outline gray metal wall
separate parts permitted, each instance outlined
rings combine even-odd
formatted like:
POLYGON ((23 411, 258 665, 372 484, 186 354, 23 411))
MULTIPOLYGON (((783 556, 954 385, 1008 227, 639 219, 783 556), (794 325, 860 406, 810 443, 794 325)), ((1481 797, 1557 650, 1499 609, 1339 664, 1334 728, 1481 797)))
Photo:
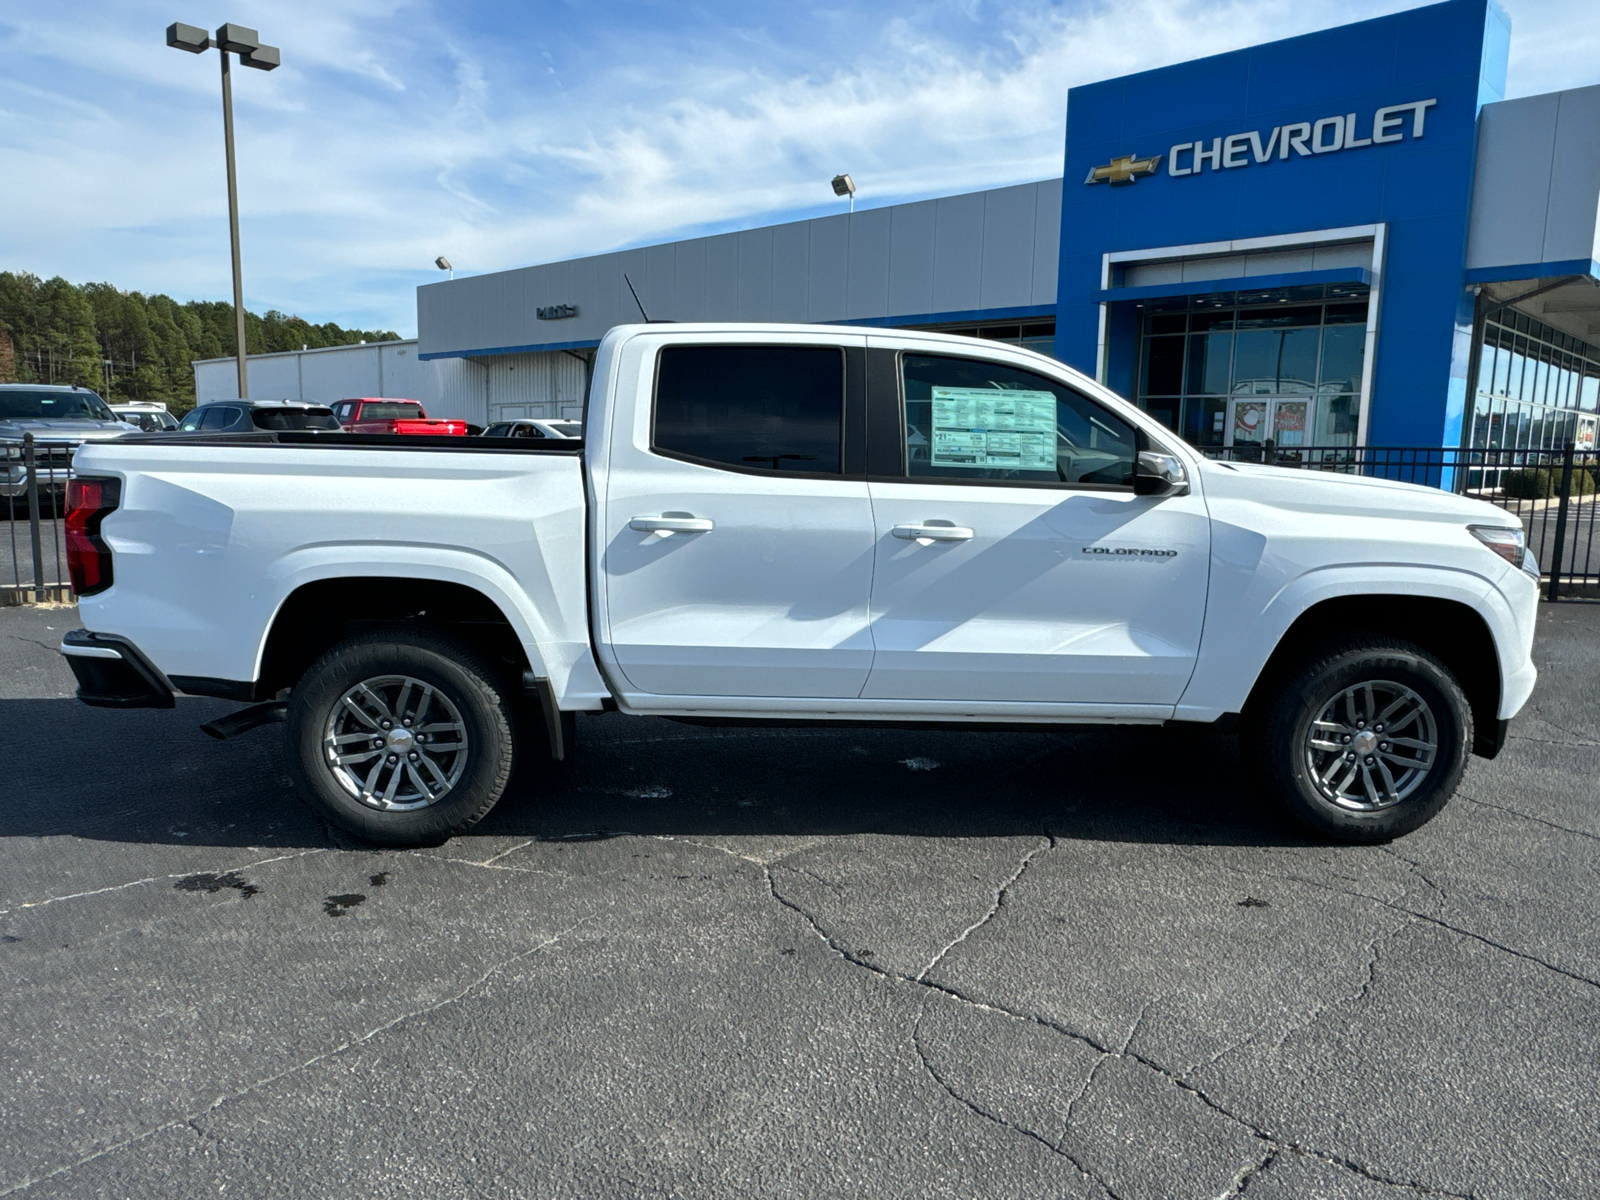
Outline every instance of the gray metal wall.
MULTIPOLYGON (((490 422, 526 417, 582 417, 588 375, 585 362, 563 351, 496 356, 481 360, 487 368, 489 417, 490 422)), ((438 362, 460 361, 445 359, 438 362)))
MULTIPOLYGON (((484 365, 463 359, 419 360, 416 340, 409 340, 250 356, 246 364, 252 400, 299 399, 328 403, 344 397, 375 396, 420 400, 431 416, 459 418, 483 425, 487 420, 487 371, 484 365)), ((237 360, 231 358, 196 361, 194 367, 198 403, 237 396, 237 360)))
POLYGON ((1485 105, 1481 114, 1467 259, 1468 269, 1600 260, 1600 89, 1600 85, 1485 105))
POLYGON ((1062 180, 1058 179, 684 241, 426 285, 418 288, 418 341, 422 355, 478 354, 596 343, 611 326, 640 319, 623 277, 630 278, 651 317, 677 320, 858 321, 977 319, 984 313, 1055 305, 1062 180), (538 307, 576 304, 576 318, 539 321, 538 307))

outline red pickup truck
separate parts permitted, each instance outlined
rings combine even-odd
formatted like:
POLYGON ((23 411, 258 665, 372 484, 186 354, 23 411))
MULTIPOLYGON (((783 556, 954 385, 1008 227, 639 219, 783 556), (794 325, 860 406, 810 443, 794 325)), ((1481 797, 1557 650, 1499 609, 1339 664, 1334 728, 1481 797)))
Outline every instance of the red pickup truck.
POLYGON ((345 432, 396 434, 466 436, 469 428, 463 420, 429 418, 419 401, 404 399, 373 398, 347 398, 332 405, 334 413, 345 432))

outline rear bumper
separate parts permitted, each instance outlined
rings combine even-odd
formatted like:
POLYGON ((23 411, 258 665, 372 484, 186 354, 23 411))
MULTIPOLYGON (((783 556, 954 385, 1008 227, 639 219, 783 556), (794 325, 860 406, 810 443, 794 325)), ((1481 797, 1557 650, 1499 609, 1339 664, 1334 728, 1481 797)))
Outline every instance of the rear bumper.
POLYGON ((77 696, 82 702, 95 707, 126 708, 142 707, 173 708, 175 703, 173 686, 163 673, 130 641, 113 635, 91 633, 86 630, 75 630, 65 634, 60 649, 78 681, 77 696))

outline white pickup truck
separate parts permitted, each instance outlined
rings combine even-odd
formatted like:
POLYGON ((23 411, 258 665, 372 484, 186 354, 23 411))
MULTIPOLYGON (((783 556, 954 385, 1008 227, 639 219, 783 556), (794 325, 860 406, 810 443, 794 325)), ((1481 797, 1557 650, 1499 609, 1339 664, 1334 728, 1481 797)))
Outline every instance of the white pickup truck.
MULTIPOLYGON (((1005 345, 928 333, 758 324, 649 324, 613 328, 597 351, 583 440, 427 439, 335 434, 142 435, 80 451, 67 519, 69 552, 84 625, 62 643, 87 704, 171 706, 180 692, 254 704, 210 726, 218 737, 283 717, 292 772, 305 797, 338 825, 375 842, 413 845, 467 829, 499 800, 519 751, 570 751, 574 714, 612 712, 707 721, 932 723, 980 728, 1183 722, 1236 724, 1268 785, 1313 832, 1342 841, 1384 841, 1427 822, 1454 793, 1470 752, 1492 757, 1533 687, 1537 570, 1515 519, 1485 503, 1385 479, 1206 460, 1143 412, 1056 361, 1005 345)), ((1155 768, 1151 788, 1182 787, 1155 768)))

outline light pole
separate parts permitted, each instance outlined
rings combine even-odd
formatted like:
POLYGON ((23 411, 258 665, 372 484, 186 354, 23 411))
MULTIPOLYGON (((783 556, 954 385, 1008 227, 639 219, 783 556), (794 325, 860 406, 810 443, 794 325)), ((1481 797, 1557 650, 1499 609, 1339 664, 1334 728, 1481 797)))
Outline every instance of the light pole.
POLYGON ((834 177, 831 181, 832 188, 836 196, 843 197, 848 196, 850 203, 850 213, 853 214, 853 205, 856 186, 850 174, 841 174, 834 177))
POLYGON ((247 360, 243 297, 231 89, 230 52, 238 55, 242 65, 269 71, 280 65, 279 48, 262 44, 256 31, 233 23, 221 25, 212 39, 202 28, 174 22, 166 31, 167 46, 198 54, 215 47, 220 52, 222 98, 231 249, 238 385, 238 398, 248 399, 247 360))
POLYGON ((438 269, 449 272, 449 278, 453 281, 453 266, 447 257, 441 255, 435 259, 435 265, 438 269))

